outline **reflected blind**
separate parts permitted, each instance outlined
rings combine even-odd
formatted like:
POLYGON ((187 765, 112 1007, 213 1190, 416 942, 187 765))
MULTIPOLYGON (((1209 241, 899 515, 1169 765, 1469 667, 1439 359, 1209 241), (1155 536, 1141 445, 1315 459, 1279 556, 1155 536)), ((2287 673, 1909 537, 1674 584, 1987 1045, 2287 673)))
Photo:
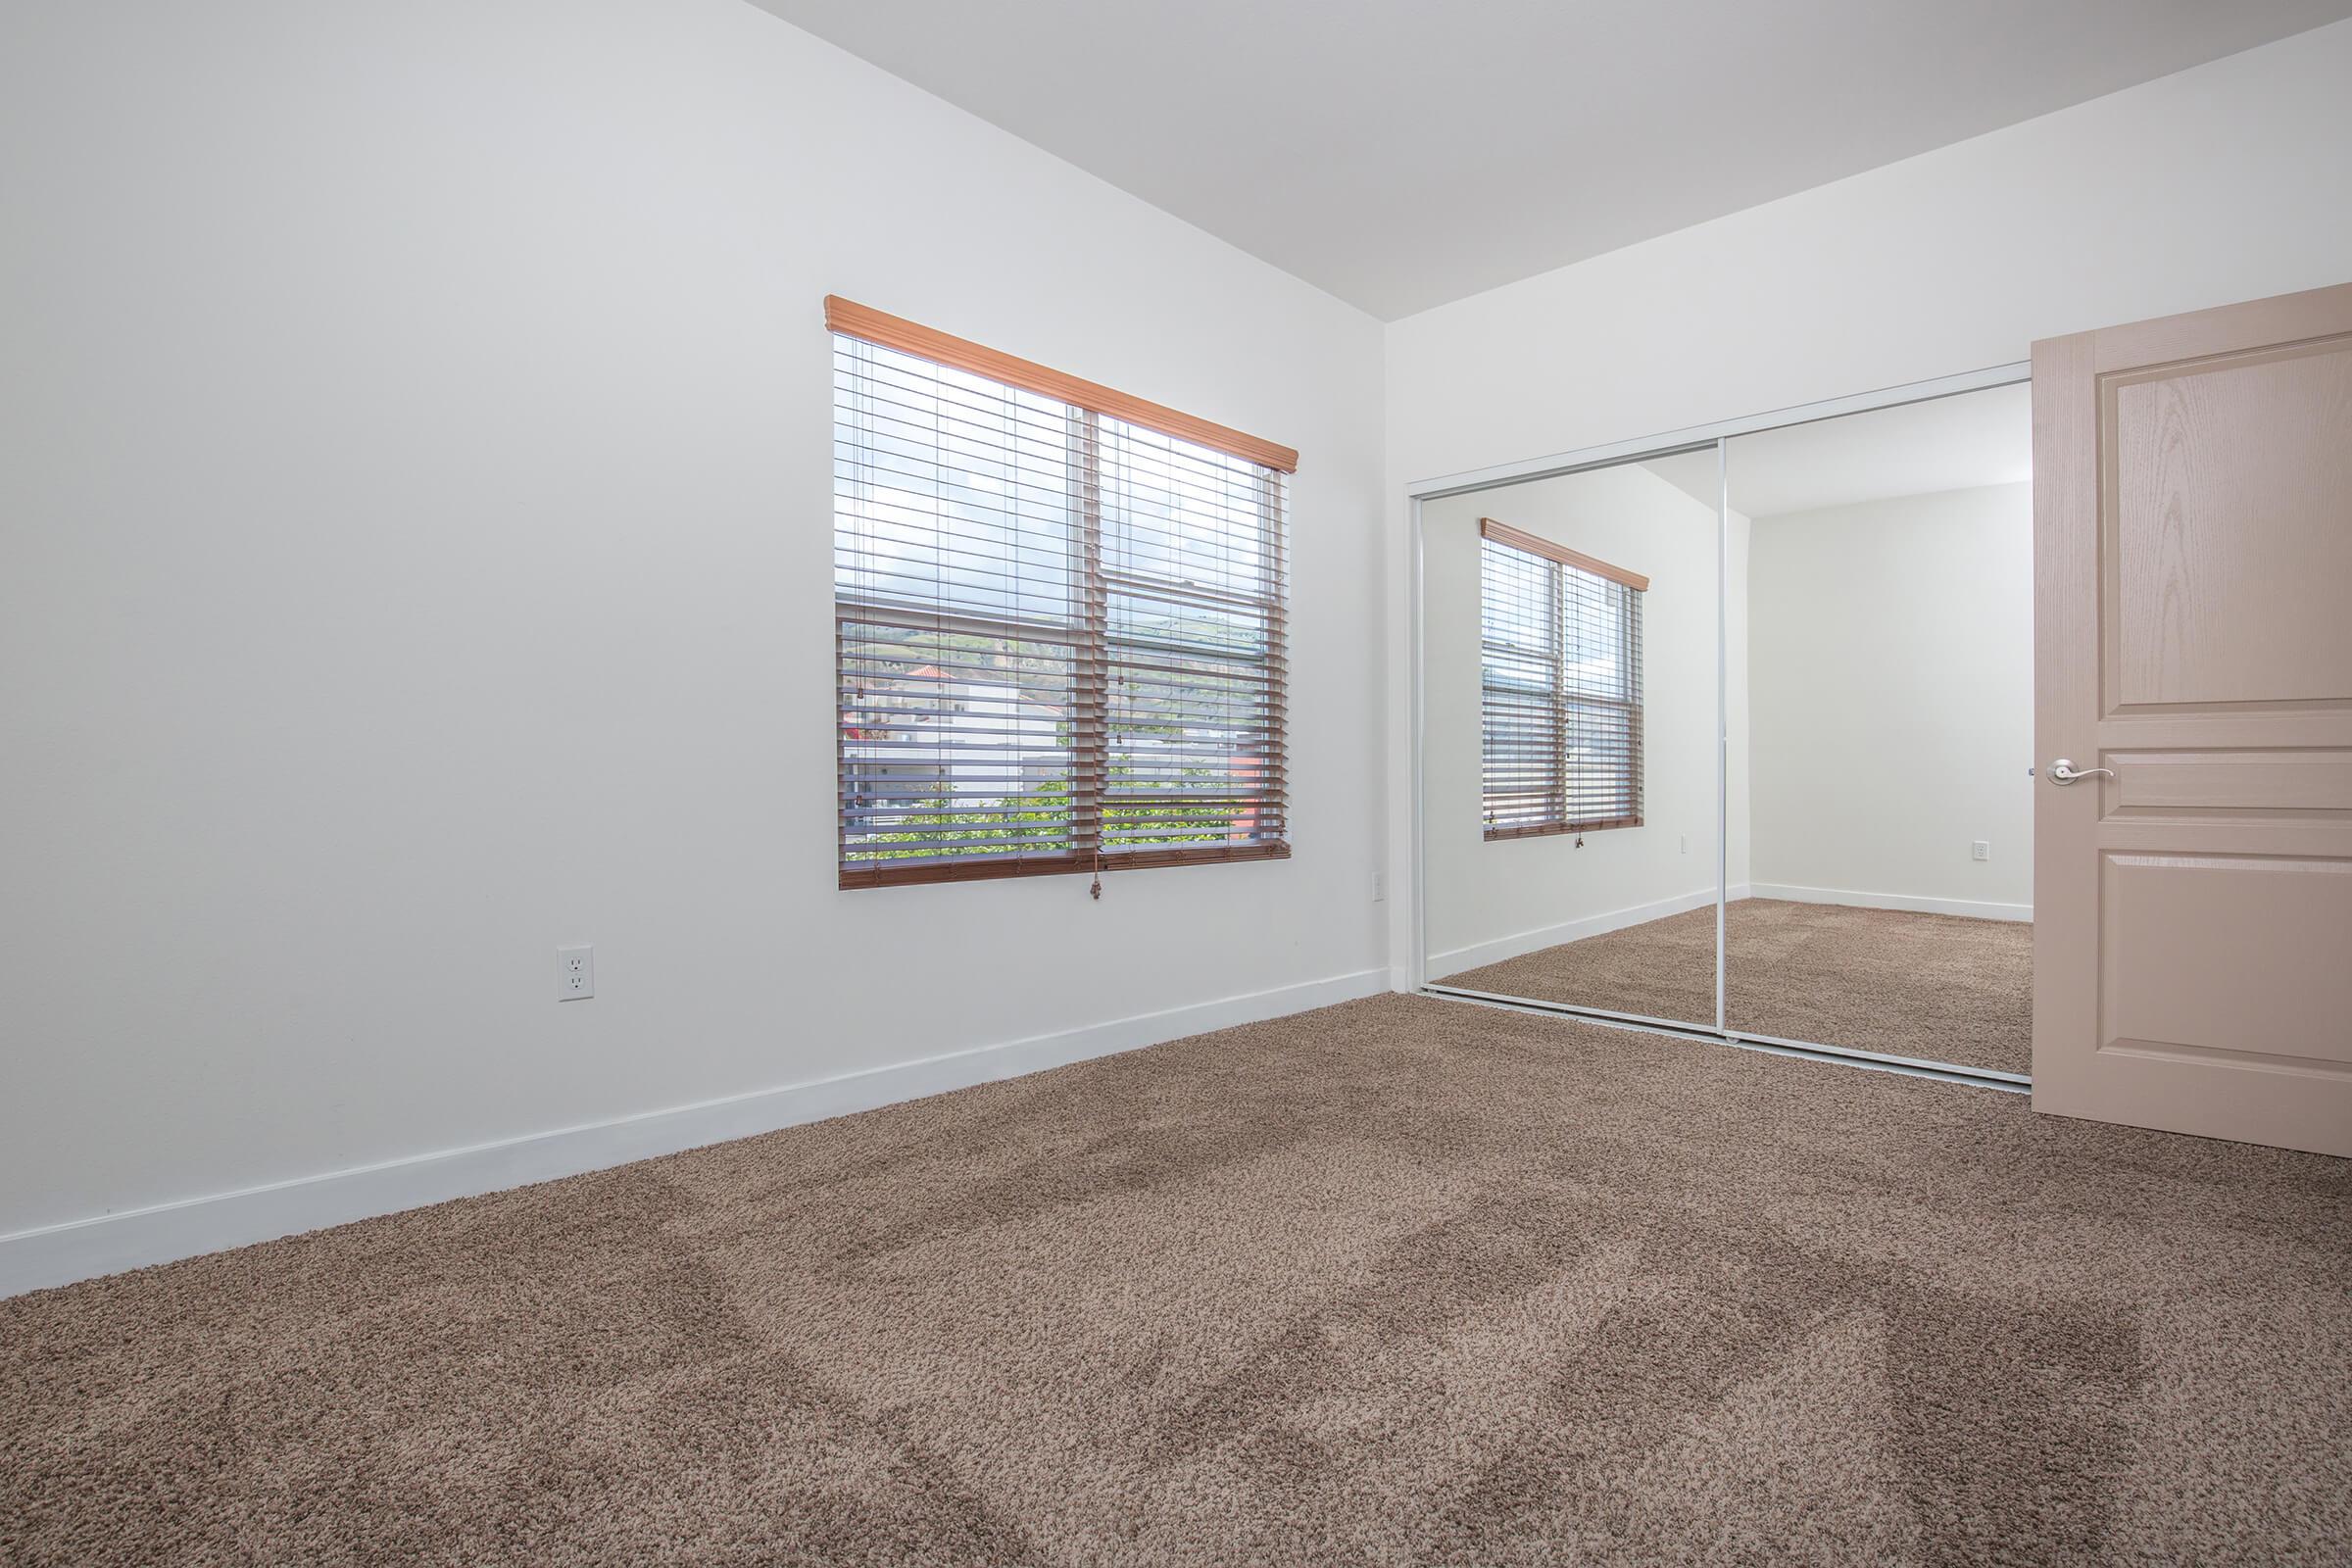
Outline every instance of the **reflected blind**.
POLYGON ((1481 519, 1482 803, 1487 839, 1640 826, 1642 812, 1642 603, 1648 580, 1490 519, 1481 519))
MULTIPOLYGON (((998 355, 985 363, 1013 381, 853 334, 834 320, 840 883, 848 887, 1272 858, 1288 855, 1285 758, 1285 490, 1283 469, 1054 395, 1176 416, 998 355)), ((942 336, 948 357, 989 353, 942 336)))

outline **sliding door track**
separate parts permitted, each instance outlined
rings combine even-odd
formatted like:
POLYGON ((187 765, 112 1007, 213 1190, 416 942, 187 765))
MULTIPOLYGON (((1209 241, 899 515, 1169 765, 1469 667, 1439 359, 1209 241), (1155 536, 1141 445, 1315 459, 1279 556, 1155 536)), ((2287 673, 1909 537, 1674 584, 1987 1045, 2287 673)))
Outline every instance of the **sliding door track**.
POLYGON ((1432 983, 1420 988, 1423 995, 1508 1010, 1567 1017, 1603 1026, 1652 1033, 1689 1041, 1912 1076, 2011 1093, 2031 1093, 2029 1076, 1952 1063, 1709 1027, 1618 1011, 1552 1003, 1432 983))

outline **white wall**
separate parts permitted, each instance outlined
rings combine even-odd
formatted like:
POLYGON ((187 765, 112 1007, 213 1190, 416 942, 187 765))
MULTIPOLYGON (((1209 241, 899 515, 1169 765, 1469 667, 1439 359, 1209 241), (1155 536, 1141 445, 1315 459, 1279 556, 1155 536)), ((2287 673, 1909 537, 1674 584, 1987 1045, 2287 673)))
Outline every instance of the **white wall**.
POLYGON ((0 1234, 703 1102, 1064 1030, 1067 1054, 1327 1000, 1386 983, 1384 913, 1370 902, 1381 838, 1380 327, 1368 318, 736 0, 439 0, 364 7, 292 0, 12 5, 0 24, 0 1234), (1079 877, 840 894, 834 887, 828 292, 837 292, 1293 445, 1294 859, 1117 875, 1096 905, 1079 877), (556 1005, 553 949, 596 944, 599 997, 556 1005))
MULTIPOLYGON (((1407 625, 1407 487, 1413 481, 2021 360, 2037 337, 2352 279, 2352 23, 2343 23, 1392 323, 1388 331, 1390 621, 1407 625)), ((1391 858, 1410 864, 1409 638, 1390 640, 1391 858)), ((1402 904, 1393 922, 1398 978, 1412 949, 1402 904)))
MULTIPOLYGON (((1713 901, 1715 888, 1718 558, 1716 511, 1639 464, 1434 501, 1423 508, 1428 699, 1423 778, 1427 793, 1429 974, 1434 977, 1713 901), (1573 835, 1485 840, 1481 808, 1480 517, 1487 515, 1650 578, 1643 600, 1644 819, 1643 826, 1573 835)), ((1733 566, 1744 576, 1747 521, 1735 516, 1733 566)), ((1735 831, 1735 882, 1744 880, 1745 832, 1735 831)), ((1734 666, 1744 665, 1746 643, 1742 635, 1731 645, 1734 666)), ((1732 821, 1744 829, 1745 802, 1735 795, 1732 821)), ((1734 692, 1744 694, 1743 673, 1735 667, 1734 692)))
POLYGON ((2032 899, 2033 620, 2032 485, 2015 484, 1884 500, 1753 520, 1747 602, 1754 893, 2002 918, 2030 918, 2032 899), (1975 841, 1990 844, 1989 860, 1972 859, 1975 841))

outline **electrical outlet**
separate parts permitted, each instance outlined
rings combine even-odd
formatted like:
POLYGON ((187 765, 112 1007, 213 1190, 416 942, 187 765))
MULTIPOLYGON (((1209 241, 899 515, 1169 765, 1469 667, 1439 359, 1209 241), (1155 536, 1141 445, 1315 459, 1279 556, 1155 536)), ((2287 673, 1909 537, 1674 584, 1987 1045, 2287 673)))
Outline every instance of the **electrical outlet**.
POLYGON ((593 998, 595 991, 592 946, 564 947, 557 950, 557 1000, 561 1002, 593 998))
POLYGON ((1977 861, 1988 861, 1990 858, 1990 845, 1988 841, 1972 841, 1972 858, 1977 861))

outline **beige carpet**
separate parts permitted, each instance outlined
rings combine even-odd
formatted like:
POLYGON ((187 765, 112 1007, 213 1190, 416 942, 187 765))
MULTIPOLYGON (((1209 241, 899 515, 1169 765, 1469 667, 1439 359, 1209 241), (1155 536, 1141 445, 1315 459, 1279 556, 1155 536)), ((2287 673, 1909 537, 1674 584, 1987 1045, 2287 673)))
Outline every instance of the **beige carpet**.
POLYGON ((2352 1558, 2352 1162, 2033 1116, 2023 1098, 1425 999, 1383 998, 755 1140, 0 1303, 0 1560, 12 1564, 1067 1564, 2067 1563, 2336 1564, 2352 1558))
MULTIPOLYGON (((2018 1073, 2031 1072, 2032 933, 2031 924, 1750 898, 1727 906, 1727 1016, 1732 1027, 1745 1031, 2018 1073)), ((1710 906, 1443 977, 1443 984, 1713 1026, 1714 1014, 1714 909, 1710 906)))

